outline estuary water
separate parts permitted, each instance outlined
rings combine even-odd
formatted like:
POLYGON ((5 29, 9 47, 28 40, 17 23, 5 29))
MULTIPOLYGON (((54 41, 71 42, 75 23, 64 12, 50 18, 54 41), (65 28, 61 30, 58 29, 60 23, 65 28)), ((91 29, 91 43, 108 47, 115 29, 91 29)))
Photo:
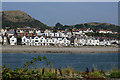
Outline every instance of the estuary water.
POLYGON ((30 61, 32 57, 36 57, 37 58, 39 56, 43 57, 44 55, 47 59, 47 60, 51 62, 52 63, 48 66, 45 65, 47 64, 43 61, 44 62, 39 62, 35 63, 35 66, 30 66, 30 68, 32 68, 37 67, 35 68, 47 67, 60 68, 65 68, 70 67, 74 69, 75 70, 85 71, 87 66, 90 70, 91 70, 94 64, 94 68, 95 67, 99 70, 105 70, 107 71, 113 68, 118 66, 118 54, 116 53, 92 53, 88 54, 90 53, 73 54, 65 53, 67 54, 59 53, 52 53, 48 54, 47 52, 47 54, 43 53, 45 54, 40 53, 42 54, 36 53, 3 53, 2 56, 2 65, 7 65, 7 67, 10 67, 13 71, 16 68, 21 68, 24 64, 25 59, 26 61, 30 61))

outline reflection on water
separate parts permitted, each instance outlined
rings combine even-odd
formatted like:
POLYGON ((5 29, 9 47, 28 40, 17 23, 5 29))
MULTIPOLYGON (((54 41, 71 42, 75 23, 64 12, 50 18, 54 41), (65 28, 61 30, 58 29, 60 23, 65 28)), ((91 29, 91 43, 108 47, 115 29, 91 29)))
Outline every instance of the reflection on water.
MULTIPOLYGON (((38 54, 34 53, 32 54, 20 53, 22 54, 18 53, 5 53, 2 55, 3 61, 3 65, 7 65, 9 67, 13 69, 22 67, 24 63, 25 60, 29 61, 29 59, 30 61, 32 57, 37 57, 38 55, 42 56, 46 56, 48 60, 49 61, 50 61, 52 65, 51 66, 55 68, 65 68, 69 66, 73 68, 75 70, 82 70, 82 71, 86 69, 86 67, 89 67, 91 69, 93 65, 94 64, 97 69, 100 69, 109 70, 115 66, 117 67, 118 65, 118 54, 114 53, 113 54, 111 53, 107 53, 103 54, 102 52, 102 54, 98 53, 94 54, 85 54, 87 53, 83 54, 61 54, 55 53, 57 54, 53 53, 55 54, 38 54)), ((36 62, 36 67, 40 67, 43 66, 41 67, 46 66, 42 63, 38 62, 37 64, 36 62)))

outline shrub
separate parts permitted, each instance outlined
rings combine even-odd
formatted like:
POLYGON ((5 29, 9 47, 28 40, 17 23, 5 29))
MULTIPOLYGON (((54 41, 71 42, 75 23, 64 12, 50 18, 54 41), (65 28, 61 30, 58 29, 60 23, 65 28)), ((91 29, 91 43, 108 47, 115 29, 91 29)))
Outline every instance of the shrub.
POLYGON ((120 71, 113 71, 112 73, 111 71, 110 78, 120 78, 120 71))
POLYGON ((43 74, 43 78, 55 78, 55 73, 48 72, 45 72, 44 76, 43 74))
POLYGON ((102 76, 100 72, 91 72, 87 74, 90 76, 88 77, 93 78, 101 78, 102 76))
POLYGON ((72 75, 72 72, 74 72, 73 69, 72 69, 69 67, 65 69, 63 69, 63 74, 66 75, 72 75))

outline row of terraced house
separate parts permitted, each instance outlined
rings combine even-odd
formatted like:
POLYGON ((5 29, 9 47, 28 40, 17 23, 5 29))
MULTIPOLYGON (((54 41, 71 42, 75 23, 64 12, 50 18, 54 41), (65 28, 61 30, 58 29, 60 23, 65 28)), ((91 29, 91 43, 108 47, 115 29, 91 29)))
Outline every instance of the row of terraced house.
MULTIPOLYGON (((68 30, 62 31, 64 30, 59 30, 55 33, 51 30, 45 30, 44 32, 36 28, 24 27, 26 28, 19 28, 15 30, 13 29, 9 30, 9 31, 5 29, 1 29, 0 32, 0 43, 2 43, 4 45, 9 45, 7 44, 14 45, 20 45, 37 46, 109 46, 113 45, 113 43, 119 44, 119 40, 113 39, 105 39, 94 37, 86 36, 85 33, 92 32, 94 32, 90 29, 80 30, 80 29, 76 31, 72 31, 74 32, 72 34, 71 31, 66 31, 68 30), (18 38, 19 36, 19 40, 18 38)), ((110 30, 109 32, 111 33, 110 30)))

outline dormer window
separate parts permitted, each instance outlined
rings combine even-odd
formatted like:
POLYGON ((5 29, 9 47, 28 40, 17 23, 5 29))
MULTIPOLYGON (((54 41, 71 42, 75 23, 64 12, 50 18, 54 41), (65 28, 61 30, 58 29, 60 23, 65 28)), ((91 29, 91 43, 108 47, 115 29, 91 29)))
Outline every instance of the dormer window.
POLYGON ((38 39, 38 37, 35 38, 38 39))
POLYGON ((42 40, 41 41, 42 43, 42 40))

